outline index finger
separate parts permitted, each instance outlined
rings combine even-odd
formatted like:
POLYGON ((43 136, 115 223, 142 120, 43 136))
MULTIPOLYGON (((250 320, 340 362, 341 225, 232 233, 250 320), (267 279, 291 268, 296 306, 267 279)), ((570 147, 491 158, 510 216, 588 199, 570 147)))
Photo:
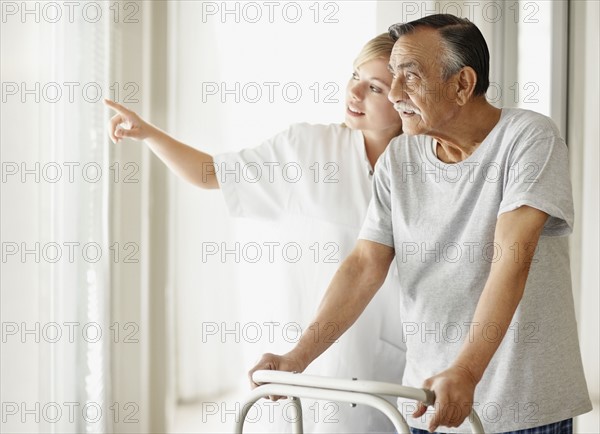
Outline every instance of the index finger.
POLYGON ((104 104, 121 114, 126 114, 128 111, 125 107, 118 103, 107 98, 104 99, 104 104))

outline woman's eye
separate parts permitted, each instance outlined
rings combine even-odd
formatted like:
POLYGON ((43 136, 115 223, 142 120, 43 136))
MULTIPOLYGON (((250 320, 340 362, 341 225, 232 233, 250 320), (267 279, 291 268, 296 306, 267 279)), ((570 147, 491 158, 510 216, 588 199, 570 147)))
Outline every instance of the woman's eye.
POLYGON ((381 89, 377 88, 379 87, 374 86, 370 86, 371 91, 373 91, 375 93, 381 93, 381 89))
POLYGON ((355 72, 353 72, 352 75, 352 77, 354 80, 358 80, 359 78, 358 74, 355 72))

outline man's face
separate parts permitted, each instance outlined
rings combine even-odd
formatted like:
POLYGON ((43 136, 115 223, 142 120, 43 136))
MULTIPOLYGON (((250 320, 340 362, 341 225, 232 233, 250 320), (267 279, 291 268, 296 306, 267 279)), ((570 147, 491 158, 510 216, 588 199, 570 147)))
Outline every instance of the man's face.
POLYGON ((437 136, 439 132, 443 132, 454 117, 459 106, 456 104, 457 76, 453 76, 444 82, 443 77, 443 62, 445 49, 437 30, 429 28, 419 28, 410 34, 401 36, 395 44, 391 55, 389 67, 393 75, 392 85, 388 97, 402 118, 404 132, 411 135, 422 134, 437 136))

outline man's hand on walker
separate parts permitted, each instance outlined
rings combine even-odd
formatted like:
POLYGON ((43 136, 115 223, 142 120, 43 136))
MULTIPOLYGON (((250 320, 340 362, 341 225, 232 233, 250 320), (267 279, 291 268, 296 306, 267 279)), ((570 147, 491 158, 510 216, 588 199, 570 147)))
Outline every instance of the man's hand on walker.
MULTIPOLYGON (((256 383, 252 379, 253 372, 260 370, 275 370, 293 372, 303 372, 305 368, 300 361, 290 353, 281 356, 269 353, 265 353, 261 358, 257 364, 248 372, 251 388, 253 389, 261 385, 256 383)), ((273 402, 286 397, 280 396, 268 396, 273 402)))
MULTIPOLYGON (((424 382, 422 387, 434 391, 436 398, 434 407, 435 411, 432 419, 429 424, 429 431, 434 432, 439 426, 454 427, 460 426, 469 415, 471 411, 474 400, 474 393, 477 382, 474 376, 465 368, 461 366, 453 366, 429 378, 424 382)), ((412 415, 415 419, 425 414, 427 408, 423 403, 419 403, 417 409, 412 415)))

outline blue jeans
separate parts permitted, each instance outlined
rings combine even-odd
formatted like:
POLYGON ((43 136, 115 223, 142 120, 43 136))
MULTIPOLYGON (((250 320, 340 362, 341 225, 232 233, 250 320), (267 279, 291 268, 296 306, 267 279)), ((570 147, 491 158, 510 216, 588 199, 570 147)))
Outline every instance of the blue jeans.
MULTIPOLYGON (((502 433, 501 434, 573 434, 573 418, 542 426, 521 430, 502 433)), ((429 434, 429 432, 427 431, 415 428, 410 428, 412 434, 429 434)), ((443 433, 437 432, 434 434, 441 434, 443 433)))

